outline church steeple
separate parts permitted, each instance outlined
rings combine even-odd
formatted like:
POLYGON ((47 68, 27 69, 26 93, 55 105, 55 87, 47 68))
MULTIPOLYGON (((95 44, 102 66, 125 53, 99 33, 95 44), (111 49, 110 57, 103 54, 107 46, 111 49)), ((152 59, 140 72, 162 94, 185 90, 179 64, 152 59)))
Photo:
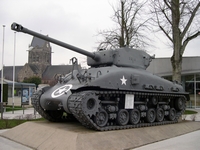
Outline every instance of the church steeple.
POLYGON ((36 37, 33 37, 33 39, 30 46, 29 47, 29 51, 28 62, 29 64, 42 65, 48 66, 51 65, 51 47, 49 42, 36 37))

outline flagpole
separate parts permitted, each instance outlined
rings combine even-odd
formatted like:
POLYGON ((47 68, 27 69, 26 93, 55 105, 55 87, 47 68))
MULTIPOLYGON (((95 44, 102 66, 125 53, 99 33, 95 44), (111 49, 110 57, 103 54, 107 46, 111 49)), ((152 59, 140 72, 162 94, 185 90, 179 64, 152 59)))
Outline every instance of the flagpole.
POLYGON ((16 45, 16 32, 14 32, 14 52, 13 65, 13 88, 12 93, 13 91, 12 95, 13 93, 12 98, 13 96, 12 101, 12 112, 14 115, 14 97, 15 83, 15 59, 16 45))
POLYGON ((4 57, 4 43, 5 29, 5 25, 3 25, 3 37, 2 50, 2 64, 1 77, 1 99, 0 103, 1 111, 1 119, 3 119, 3 71, 4 57))

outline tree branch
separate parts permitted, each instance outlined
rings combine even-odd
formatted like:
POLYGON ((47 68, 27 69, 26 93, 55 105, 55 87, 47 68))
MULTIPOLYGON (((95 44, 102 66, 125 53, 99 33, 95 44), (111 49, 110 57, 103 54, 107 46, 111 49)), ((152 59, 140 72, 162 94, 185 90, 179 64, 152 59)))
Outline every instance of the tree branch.
POLYGON ((180 36, 181 36, 182 40, 188 30, 194 18, 196 13, 198 10, 200 6, 200 2, 199 2, 193 11, 192 13, 191 11, 191 16, 189 20, 188 21, 188 22, 180 36))
POLYGON ((171 8, 171 7, 168 2, 167 0, 164 0, 164 2, 167 6, 170 10, 171 8))
POLYGON ((173 41, 173 40, 169 35, 164 29, 163 27, 159 25, 159 27, 168 38, 172 43, 173 41))
POLYGON ((194 39, 199 36, 200 36, 200 31, 197 32, 191 36, 187 37, 185 41, 183 43, 181 50, 181 55, 183 55, 185 48, 189 42, 190 41, 194 39))

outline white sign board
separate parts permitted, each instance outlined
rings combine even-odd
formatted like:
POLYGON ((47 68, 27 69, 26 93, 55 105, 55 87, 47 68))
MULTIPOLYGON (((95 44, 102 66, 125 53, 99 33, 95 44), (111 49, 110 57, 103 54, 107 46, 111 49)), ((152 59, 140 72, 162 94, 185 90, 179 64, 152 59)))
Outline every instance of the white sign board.
POLYGON ((134 109, 134 95, 132 94, 126 94, 125 99, 125 109, 134 109))

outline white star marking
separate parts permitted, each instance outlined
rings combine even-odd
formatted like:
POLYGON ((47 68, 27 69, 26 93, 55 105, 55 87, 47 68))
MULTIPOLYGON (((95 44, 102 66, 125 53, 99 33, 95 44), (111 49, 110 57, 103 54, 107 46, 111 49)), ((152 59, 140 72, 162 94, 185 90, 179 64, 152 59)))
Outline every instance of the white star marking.
POLYGON ((66 89, 66 87, 62 89, 58 89, 58 92, 56 93, 61 94, 67 90, 69 89, 66 89))
POLYGON ((127 79, 125 79, 124 75, 122 79, 120 79, 122 82, 122 86, 123 84, 126 85, 126 83, 127 79))

